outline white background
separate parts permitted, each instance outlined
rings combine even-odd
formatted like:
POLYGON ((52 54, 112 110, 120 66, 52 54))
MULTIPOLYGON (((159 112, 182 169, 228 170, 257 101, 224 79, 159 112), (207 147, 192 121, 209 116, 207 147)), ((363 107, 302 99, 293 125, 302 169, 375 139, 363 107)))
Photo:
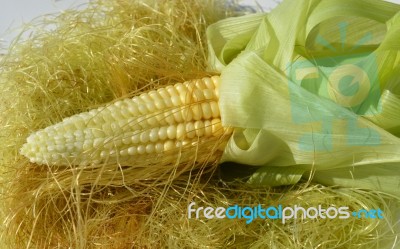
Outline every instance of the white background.
MULTIPOLYGON (((74 6, 78 6, 88 2, 90 0, 42 0, 38 1, 30 0, 0 0, 0 53, 4 52, 11 40, 19 33, 21 25, 30 21, 35 18, 45 14, 49 14, 58 13, 74 6)), ((239 2, 244 5, 261 6, 265 10, 270 10, 282 0, 243 0, 239 2)), ((400 0, 390 0, 391 2, 395 2, 400 4, 400 0)))

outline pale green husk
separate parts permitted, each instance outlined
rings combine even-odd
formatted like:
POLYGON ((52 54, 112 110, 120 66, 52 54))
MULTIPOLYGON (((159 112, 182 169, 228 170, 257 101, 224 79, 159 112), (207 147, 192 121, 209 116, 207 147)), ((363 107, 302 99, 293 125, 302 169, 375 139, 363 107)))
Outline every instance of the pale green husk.
POLYGON ((303 176, 308 177, 312 172, 313 180, 324 184, 366 188, 385 192, 400 197, 400 138, 400 69, 400 5, 379 1, 340 0, 336 1, 320 0, 310 0, 293 1, 287 0, 268 14, 257 14, 223 20, 208 28, 210 55, 209 62, 212 69, 221 71, 222 80, 220 105, 223 124, 227 126, 240 127, 230 139, 222 161, 232 161, 248 165, 264 166, 250 178, 250 183, 277 185, 294 184, 303 176), (343 84, 343 77, 352 76, 351 82, 343 84))

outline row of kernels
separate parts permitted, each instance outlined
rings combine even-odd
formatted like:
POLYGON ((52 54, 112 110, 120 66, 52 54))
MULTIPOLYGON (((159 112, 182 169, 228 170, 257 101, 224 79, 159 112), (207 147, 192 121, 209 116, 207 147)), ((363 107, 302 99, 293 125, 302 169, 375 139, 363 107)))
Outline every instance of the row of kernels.
POLYGON ((169 140, 190 138, 206 136, 217 136, 221 134, 224 130, 221 125, 221 121, 217 118, 218 119, 206 120, 200 120, 192 122, 180 123, 176 125, 172 125, 152 128, 140 132, 130 133, 125 134, 121 139, 122 143, 126 145, 133 144, 145 144, 150 142, 152 143, 169 139, 169 140))
POLYGON ((107 150, 101 151, 100 156, 104 158, 120 155, 118 156, 133 156, 149 154, 156 153, 161 153, 170 151, 181 148, 189 144, 194 145, 197 143, 197 140, 168 140, 163 142, 153 143, 134 145, 127 148, 121 149, 117 154, 115 150, 107 150))
POLYGON ((159 142, 167 140, 181 140, 190 139, 198 137, 203 137, 218 136, 222 134, 224 130, 221 125, 220 119, 214 119, 210 120, 201 120, 192 122, 182 123, 175 125, 157 127, 139 132, 133 132, 127 133, 121 138, 114 139, 106 143, 104 139, 91 140, 82 142, 76 140, 76 146, 82 147, 85 149, 91 148, 89 143, 93 142, 92 147, 96 148, 108 148, 108 149, 124 145, 126 146, 133 145, 142 146, 147 146, 147 144, 159 142))

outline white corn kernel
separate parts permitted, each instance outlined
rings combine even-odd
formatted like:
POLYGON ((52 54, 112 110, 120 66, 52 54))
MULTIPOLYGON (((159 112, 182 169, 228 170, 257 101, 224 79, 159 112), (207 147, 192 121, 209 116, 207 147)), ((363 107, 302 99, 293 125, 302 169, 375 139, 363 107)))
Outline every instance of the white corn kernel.
POLYGON ((220 113, 218 105, 218 89, 221 82, 219 76, 214 76, 177 84, 144 93, 129 99, 120 100, 108 105, 69 117, 64 118, 62 122, 46 128, 30 135, 21 149, 21 153, 30 159, 32 163, 55 165, 66 165, 75 164, 82 165, 112 161, 124 163, 140 156, 172 152, 176 149, 183 149, 189 146, 198 146, 198 142, 213 136, 219 136, 226 132, 233 132, 222 127, 220 113))

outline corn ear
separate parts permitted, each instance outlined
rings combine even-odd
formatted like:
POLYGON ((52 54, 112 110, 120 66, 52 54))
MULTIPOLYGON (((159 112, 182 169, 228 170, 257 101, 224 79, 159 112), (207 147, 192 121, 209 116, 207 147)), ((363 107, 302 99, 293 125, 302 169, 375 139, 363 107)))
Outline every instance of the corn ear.
POLYGON ((219 95, 218 91, 220 79, 218 75, 176 84, 141 94, 132 98, 123 99, 112 104, 85 112, 66 118, 61 122, 31 134, 20 150, 21 154, 29 158, 32 163, 52 165, 85 165, 93 163, 112 162, 122 162, 131 161, 140 156, 149 156, 176 151, 186 145, 195 145, 200 141, 204 141, 211 137, 221 136, 225 130, 221 125, 220 114, 218 104, 219 95))

